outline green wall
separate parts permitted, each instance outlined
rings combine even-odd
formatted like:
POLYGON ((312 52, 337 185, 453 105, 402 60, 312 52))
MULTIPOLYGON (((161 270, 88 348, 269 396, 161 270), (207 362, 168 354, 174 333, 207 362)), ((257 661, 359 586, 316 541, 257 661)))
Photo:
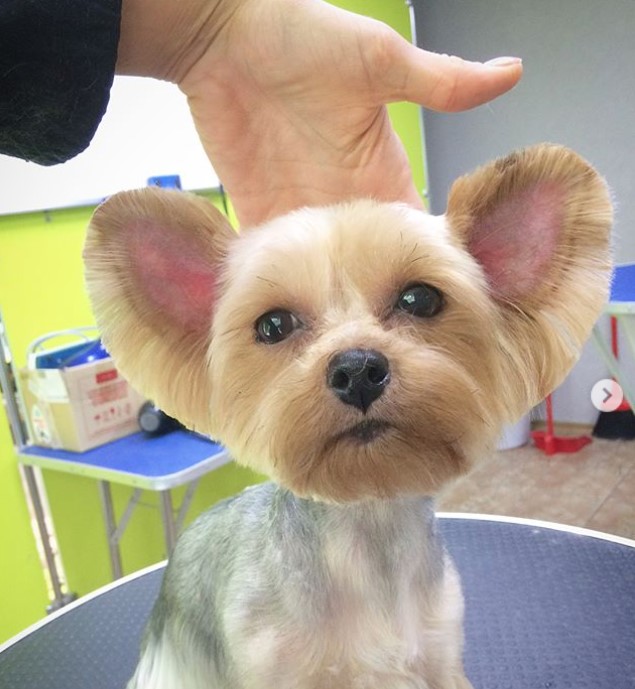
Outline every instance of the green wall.
MULTIPOLYGON (((51 212, 0 217, 0 303, 17 366, 24 366, 26 347, 34 339, 43 333, 93 323, 83 286, 81 252, 85 229, 93 208, 78 208, 51 212)), ((0 643, 43 616, 49 599, 35 547, 7 421, 0 411, 0 643)), ((70 590, 82 595, 110 581, 108 553, 96 483, 89 479, 48 471, 43 474, 70 590)), ((128 573, 164 558, 163 536, 158 515, 156 494, 148 492, 144 495, 123 539, 122 554, 124 572, 128 573)), ((190 512, 193 516, 220 499, 259 479, 253 473, 230 464, 202 478, 190 512)), ((390 105, 391 118, 408 152, 417 188, 424 188, 424 172, 417 106, 404 104, 390 105)), ((373 16, 391 25, 405 36, 409 37, 409 16, 403 0, 340 0, 337 4, 350 10, 373 16)), ((116 514, 121 514, 130 493, 126 488, 113 486, 116 514)), ((183 490, 175 492, 175 504, 179 502, 183 490)))

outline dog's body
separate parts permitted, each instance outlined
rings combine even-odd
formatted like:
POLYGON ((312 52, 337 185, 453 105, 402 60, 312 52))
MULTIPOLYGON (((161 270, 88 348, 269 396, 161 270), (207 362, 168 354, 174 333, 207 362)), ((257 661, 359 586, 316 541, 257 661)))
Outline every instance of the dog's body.
POLYGON ((299 498, 271 483, 252 488, 205 514, 182 536, 168 568, 162 592, 147 634, 143 656, 132 687, 239 687, 246 689, 418 689, 438 687, 462 689, 468 686, 462 672, 461 645, 463 604, 458 578, 435 533, 431 499, 421 498, 375 500, 354 505, 331 505, 299 498), (190 681, 181 685, 185 667, 190 681))
POLYGON ((445 483, 467 471, 496 440, 504 423, 519 417, 555 387, 573 365, 608 292, 611 207, 605 185, 589 165, 567 149, 541 145, 496 162, 455 183, 446 216, 436 218, 404 206, 362 200, 326 208, 303 209, 237 235, 208 203, 185 194, 151 189, 114 196, 96 212, 86 245, 87 281, 106 344, 126 377, 175 418, 222 441, 238 461, 270 476, 275 483, 254 488, 204 514, 181 538, 168 568, 130 689, 464 689, 470 686, 462 670, 462 598, 457 575, 436 534, 431 496, 445 483))

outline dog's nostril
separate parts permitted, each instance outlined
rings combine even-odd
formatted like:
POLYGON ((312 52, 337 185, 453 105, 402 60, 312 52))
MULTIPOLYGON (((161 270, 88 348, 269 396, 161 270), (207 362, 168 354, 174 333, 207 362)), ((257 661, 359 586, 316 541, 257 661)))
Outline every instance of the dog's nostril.
POLYGON ((389 362, 383 354, 374 350, 351 349, 337 354, 330 361, 327 372, 327 383, 343 403, 358 407, 364 414, 373 402, 381 396, 390 379, 389 362))
POLYGON ((372 384, 377 385, 382 385, 387 375, 388 371, 382 367, 376 366, 371 366, 368 370, 368 379, 372 384))
POLYGON ((339 370, 334 371, 334 372, 330 382, 331 386, 336 390, 341 390, 345 391, 348 387, 350 383, 350 377, 346 372, 339 370))

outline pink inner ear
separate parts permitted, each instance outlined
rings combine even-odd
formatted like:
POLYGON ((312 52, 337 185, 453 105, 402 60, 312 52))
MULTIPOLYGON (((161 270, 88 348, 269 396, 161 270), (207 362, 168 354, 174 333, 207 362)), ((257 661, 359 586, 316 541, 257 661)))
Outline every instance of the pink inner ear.
POLYGON ((496 205, 491 212, 477 219, 469 241, 469 250, 483 267, 495 296, 504 299, 517 299, 529 295, 547 278, 549 265, 554 257, 564 217, 564 191, 552 183, 543 183, 516 193, 496 205))
POLYGON ((146 220, 137 222, 129 228, 126 235, 132 272, 143 302, 147 302, 147 308, 161 312, 161 318, 170 321, 190 332, 209 328, 215 299, 215 266, 210 263, 207 252, 200 251, 200 243, 193 238, 191 242, 181 233, 146 220))

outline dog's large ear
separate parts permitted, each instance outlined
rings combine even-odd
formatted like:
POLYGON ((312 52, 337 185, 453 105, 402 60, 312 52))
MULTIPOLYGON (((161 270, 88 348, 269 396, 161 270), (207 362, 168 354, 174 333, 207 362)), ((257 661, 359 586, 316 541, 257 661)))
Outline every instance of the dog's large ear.
POLYGON ((514 360, 512 366, 525 373, 523 384, 532 379, 536 386, 528 394, 527 403, 534 404, 558 385, 574 363, 607 298, 610 275, 610 232, 612 221, 612 207, 606 184, 589 164, 573 152, 563 147, 543 144, 523 150, 485 166, 458 180, 451 189, 446 217, 451 230, 483 268, 492 297, 498 304, 505 322, 506 343, 501 343, 514 360))
POLYGON ((133 386, 166 411, 190 427, 204 429, 207 422, 210 395, 207 356, 211 335, 212 319, 224 257, 235 235, 227 220, 208 202, 191 194, 148 187, 142 190, 120 193, 110 198, 96 210, 90 224, 84 250, 87 286, 96 319, 106 346, 123 374, 133 386))

